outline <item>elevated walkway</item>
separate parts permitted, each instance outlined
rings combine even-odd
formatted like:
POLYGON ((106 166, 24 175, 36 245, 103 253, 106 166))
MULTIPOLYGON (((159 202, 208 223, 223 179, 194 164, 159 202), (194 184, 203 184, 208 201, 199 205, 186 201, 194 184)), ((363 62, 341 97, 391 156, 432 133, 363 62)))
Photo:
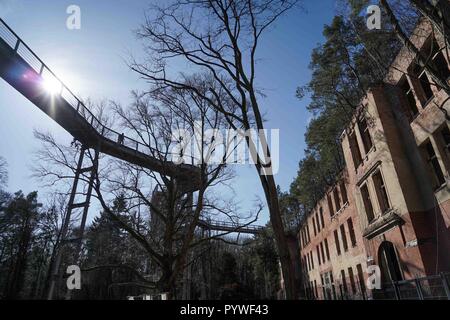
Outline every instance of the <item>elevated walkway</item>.
POLYGON ((87 148, 92 148, 102 153, 177 179, 184 186, 189 185, 193 190, 197 190, 200 182, 200 169, 192 164, 177 164, 170 161, 170 155, 162 154, 156 149, 121 134, 105 126, 56 76, 46 65, 17 35, 4 21, 0 18, 0 75, 3 79, 61 126, 70 134, 87 148), (61 89, 51 94, 45 87, 47 83, 57 84, 61 89))

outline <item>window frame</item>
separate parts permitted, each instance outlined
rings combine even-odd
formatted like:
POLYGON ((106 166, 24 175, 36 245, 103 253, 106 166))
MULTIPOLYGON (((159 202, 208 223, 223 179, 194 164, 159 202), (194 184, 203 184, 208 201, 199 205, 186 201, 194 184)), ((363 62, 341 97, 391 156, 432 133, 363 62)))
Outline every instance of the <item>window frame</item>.
POLYGON ((340 228, 340 230, 344 252, 348 252, 348 248, 349 250, 346 234, 345 225, 343 224, 341 224, 339 228, 340 228))
POLYGON ((349 133, 348 136, 349 146, 352 157, 355 170, 357 170, 359 167, 363 162, 362 154, 359 145, 355 130, 352 131, 354 132, 349 133))
POLYGON ((366 155, 371 151, 374 145, 370 132, 366 117, 363 115, 358 118, 357 124, 361 139, 363 143, 363 147, 366 155))
POLYGON ((433 190, 436 191, 443 187, 446 183, 445 175, 437 154, 436 149, 431 139, 426 139, 421 146, 422 153, 425 158, 424 159, 426 163, 428 170, 431 176, 432 181, 434 181, 433 186, 433 190), (430 155, 429 151, 433 151, 433 155, 430 155), (431 149, 427 148, 430 147, 431 149))
POLYGON ((338 256, 340 256, 342 252, 341 253, 340 242, 339 237, 337 229, 335 229, 334 232, 334 236, 336 251, 338 256))
POLYGON ((392 207, 389 195, 384 177, 380 169, 378 169, 371 175, 379 207, 382 215, 389 211, 392 207), (379 176, 380 180, 375 178, 379 176), (377 181, 381 183, 378 185, 377 181), (377 188, 380 187, 380 190, 377 188))
POLYGON ((370 193, 367 181, 365 183, 361 184, 360 188, 360 191, 364 206, 366 217, 368 224, 372 223, 375 219, 376 218, 370 193), (367 196, 366 198, 364 195, 365 193, 367 196), (370 209, 370 213, 369 215, 369 210, 367 209, 370 209))
POLYGON ((357 243, 355 231, 352 219, 350 216, 347 220, 347 224, 349 231, 350 239, 352 247, 356 247, 357 245, 357 243))

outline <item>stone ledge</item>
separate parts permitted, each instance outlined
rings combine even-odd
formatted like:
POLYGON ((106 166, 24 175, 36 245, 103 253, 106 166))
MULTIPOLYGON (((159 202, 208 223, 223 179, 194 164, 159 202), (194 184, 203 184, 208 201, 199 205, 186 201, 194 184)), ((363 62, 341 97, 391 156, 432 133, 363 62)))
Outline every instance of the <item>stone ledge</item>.
POLYGON ((380 216, 372 222, 364 229, 363 236, 368 239, 371 239, 396 225, 400 225, 404 222, 402 218, 397 214, 395 210, 391 209, 380 216))

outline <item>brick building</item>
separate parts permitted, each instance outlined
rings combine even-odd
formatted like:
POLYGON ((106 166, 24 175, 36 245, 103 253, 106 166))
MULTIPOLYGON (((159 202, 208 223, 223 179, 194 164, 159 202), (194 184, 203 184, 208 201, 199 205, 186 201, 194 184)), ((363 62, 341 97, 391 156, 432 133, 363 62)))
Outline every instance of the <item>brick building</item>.
MULTIPOLYGON (((341 142, 346 166, 334 187, 330 188, 304 220, 299 233, 300 253, 305 291, 308 298, 327 299, 376 297, 376 293, 366 289, 367 267, 374 264, 381 268, 381 283, 419 278, 450 271, 450 128, 444 109, 450 114, 450 97, 431 82, 431 76, 416 64, 414 57, 408 49, 403 48, 393 62, 383 83, 370 89, 341 137, 341 142)), ((450 77, 450 65, 446 54, 438 49, 444 47, 443 37, 436 33, 432 34, 430 25, 424 19, 418 25, 410 40, 425 56, 430 57, 443 77, 450 77)))

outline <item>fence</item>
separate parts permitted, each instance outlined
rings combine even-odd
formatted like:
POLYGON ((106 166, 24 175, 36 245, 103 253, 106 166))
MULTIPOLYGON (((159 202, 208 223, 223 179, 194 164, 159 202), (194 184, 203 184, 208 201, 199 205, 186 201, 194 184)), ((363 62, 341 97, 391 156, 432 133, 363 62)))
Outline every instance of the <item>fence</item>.
POLYGON ((382 289, 377 290, 373 290, 373 298, 379 300, 450 300, 450 273, 442 273, 437 275, 409 280, 398 281, 383 285, 382 289))
POLYGON ((378 300, 450 300, 450 273, 440 273, 442 274, 426 277, 418 278, 410 280, 395 281, 395 282, 383 284, 381 289, 375 289, 371 291, 371 295, 367 294, 359 282, 355 280, 355 288, 351 288, 347 282, 345 286, 341 283, 335 282, 327 286, 310 284, 305 285, 305 297, 310 300, 364 300, 371 296, 369 299, 378 300))

